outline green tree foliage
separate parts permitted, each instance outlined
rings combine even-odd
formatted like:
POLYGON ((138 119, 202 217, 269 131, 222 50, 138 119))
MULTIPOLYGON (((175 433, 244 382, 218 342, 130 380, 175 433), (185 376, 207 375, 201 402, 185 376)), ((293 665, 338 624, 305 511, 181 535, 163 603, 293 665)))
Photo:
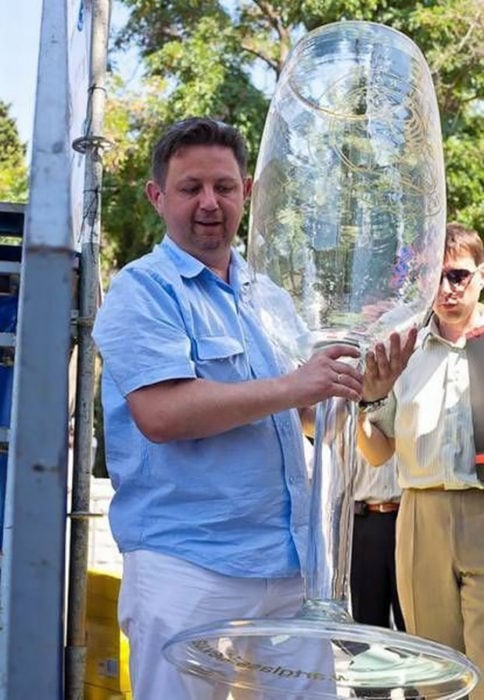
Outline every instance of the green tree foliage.
POLYGON ((10 106, 0 101, 0 200, 5 201, 25 202, 27 197, 27 171, 25 163, 25 147, 20 140, 15 120, 10 115, 10 106))
POLYGON ((449 218, 457 218, 484 231, 484 222, 482 149, 484 12, 481 0, 350 0, 247 0, 240 2, 218 2, 211 0, 121 0, 132 11, 128 23, 116 40, 119 51, 134 43, 142 54, 146 68, 144 86, 132 95, 114 78, 106 119, 108 134, 117 143, 107 163, 104 219, 107 237, 106 258, 114 269, 150 248, 161 237, 162 225, 146 203, 143 190, 149 170, 150 149, 167 123, 191 115, 208 114, 237 125, 248 139, 254 165, 271 92, 258 86, 265 75, 268 85, 274 85, 292 45, 306 32, 324 24, 341 20, 360 19, 387 24, 409 35, 423 51, 431 69, 440 105, 447 173, 449 218))
MULTIPOLYGON (((166 125, 177 119, 192 115, 208 114, 238 126, 252 145, 253 167, 267 107, 267 98, 252 84, 227 14, 206 12, 199 15, 193 10, 196 22, 188 10, 190 3, 181 2, 179 12, 172 8, 171 38, 160 42, 157 50, 146 54, 147 76, 137 94, 127 94, 115 79, 106 115, 106 132, 117 143, 106 163, 106 189, 104 220, 108 235, 106 257, 110 266, 117 267, 150 248, 161 236, 161 223, 150 210, 144 196, 144 184, 149 174, 149 156, 151 149, 166 125)), ((159 3, 158 7, 164 18, 164 5, 176 6, 177 3, 159 3)), ((144 26, 143 15, 139 25, 144 26)))

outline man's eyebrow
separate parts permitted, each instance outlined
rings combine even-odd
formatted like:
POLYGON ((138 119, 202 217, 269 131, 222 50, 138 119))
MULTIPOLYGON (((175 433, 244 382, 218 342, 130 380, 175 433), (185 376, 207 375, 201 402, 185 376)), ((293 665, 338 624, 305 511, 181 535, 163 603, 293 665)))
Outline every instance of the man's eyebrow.
MULTIPOLYGON (((179 180, 179 182, 187 182, 191 181, 194 182, 198 182, 204 178, 196 176, 190 175, 182 175, 179 180)), ((235 176, 227 174, 228 175, 222 175, 214 179, 215 182, 226 181, 230 181, 237 182, 239 179, 235 176)))

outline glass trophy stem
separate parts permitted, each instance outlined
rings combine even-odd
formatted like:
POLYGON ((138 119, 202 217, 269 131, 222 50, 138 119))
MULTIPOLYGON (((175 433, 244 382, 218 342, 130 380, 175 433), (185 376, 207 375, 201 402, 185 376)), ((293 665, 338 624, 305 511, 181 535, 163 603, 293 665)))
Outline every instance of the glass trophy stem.
POLYGON ((312 483, 306 586, 306 598, 303 610, 304 616, 339 621, 351 621, 348 611, 348 591, 353 521, 353 481, 356 464, 356 424, 357 408, 355 403, 339 398, 331 398, 317 405, 315 425, 314 460, 312 483))

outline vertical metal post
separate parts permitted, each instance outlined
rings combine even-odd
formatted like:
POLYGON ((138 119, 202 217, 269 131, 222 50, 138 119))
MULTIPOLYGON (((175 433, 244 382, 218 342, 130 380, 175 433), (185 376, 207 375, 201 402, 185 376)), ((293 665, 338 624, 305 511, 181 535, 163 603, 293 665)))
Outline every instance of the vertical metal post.
POLYGON ((34 697, 38 700, 62 699, 63 598, 64 588, 67 449, 68 359, 70 337, 72 241, 69 176, 70 148, 68 136, 67 18, 65 0, 45 0, 43 4, 29 202, 27 210, 20 286, 8 470, 2 581, 3 628, 0 639, 0 699, 9 700, 34 697))
POLYGON ((92 7, 92 32, 89 97, 87 121, 89 126, 85 137, 76 140, 74 147, 82 152, 86 153, 83 232, 80 260, 80 302, 78 326, 78 356, 76 401, 74 431, 74 446, 69 570, 65 690, 65 700, 82 700, 86 659, 86 605, 90 488, 92 463, 93 408, 96 352, 91 333, 98 304, 99 284, 100 218, 103 166, 102 157, 106 141, 101 137, 103 123, 105 100, 105 79, 110 8, 110 0, 94 0, 92 7))

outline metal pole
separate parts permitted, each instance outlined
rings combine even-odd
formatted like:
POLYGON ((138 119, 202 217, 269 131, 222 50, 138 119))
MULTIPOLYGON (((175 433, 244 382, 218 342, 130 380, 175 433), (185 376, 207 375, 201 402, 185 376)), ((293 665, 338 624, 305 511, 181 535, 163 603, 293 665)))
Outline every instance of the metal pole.
POLYGON ((88 129, 85 137, 76 140, 73 145, 76 150, 86 153, 83 230, 83 235, 80 259, 80 294, 78 328, 78 359, 74 435, 70 554, 69 563, 65 690, 65 700, 81 700, 84 696, 84 682, 86 658, 86 598, 90 495, 90 484, 92 469, 93 406, 94 395, 96 350, 90 334, 98 306, 101 190, 103 170, 102 155, 107 142, 101 137, 105 103, 105 80, 110 9, 110 0, 94 0, 92 8, 92 33, 88 114, 88 129))
POLYGON ((30 182, 30 196, 26 216, 19 296, 19 315, 17 327, 4 537, 4 560, 1 580, 3 613, 0 658, 0 699, 11 700, 34 697, 38 700, 62 699, 63 600, 64 589, 67 450, 68 354, 70 339, 72 245, 69 169, 70 160, 67 58, 67 14, 64 0, 45 0, 43 4, 30 182))

